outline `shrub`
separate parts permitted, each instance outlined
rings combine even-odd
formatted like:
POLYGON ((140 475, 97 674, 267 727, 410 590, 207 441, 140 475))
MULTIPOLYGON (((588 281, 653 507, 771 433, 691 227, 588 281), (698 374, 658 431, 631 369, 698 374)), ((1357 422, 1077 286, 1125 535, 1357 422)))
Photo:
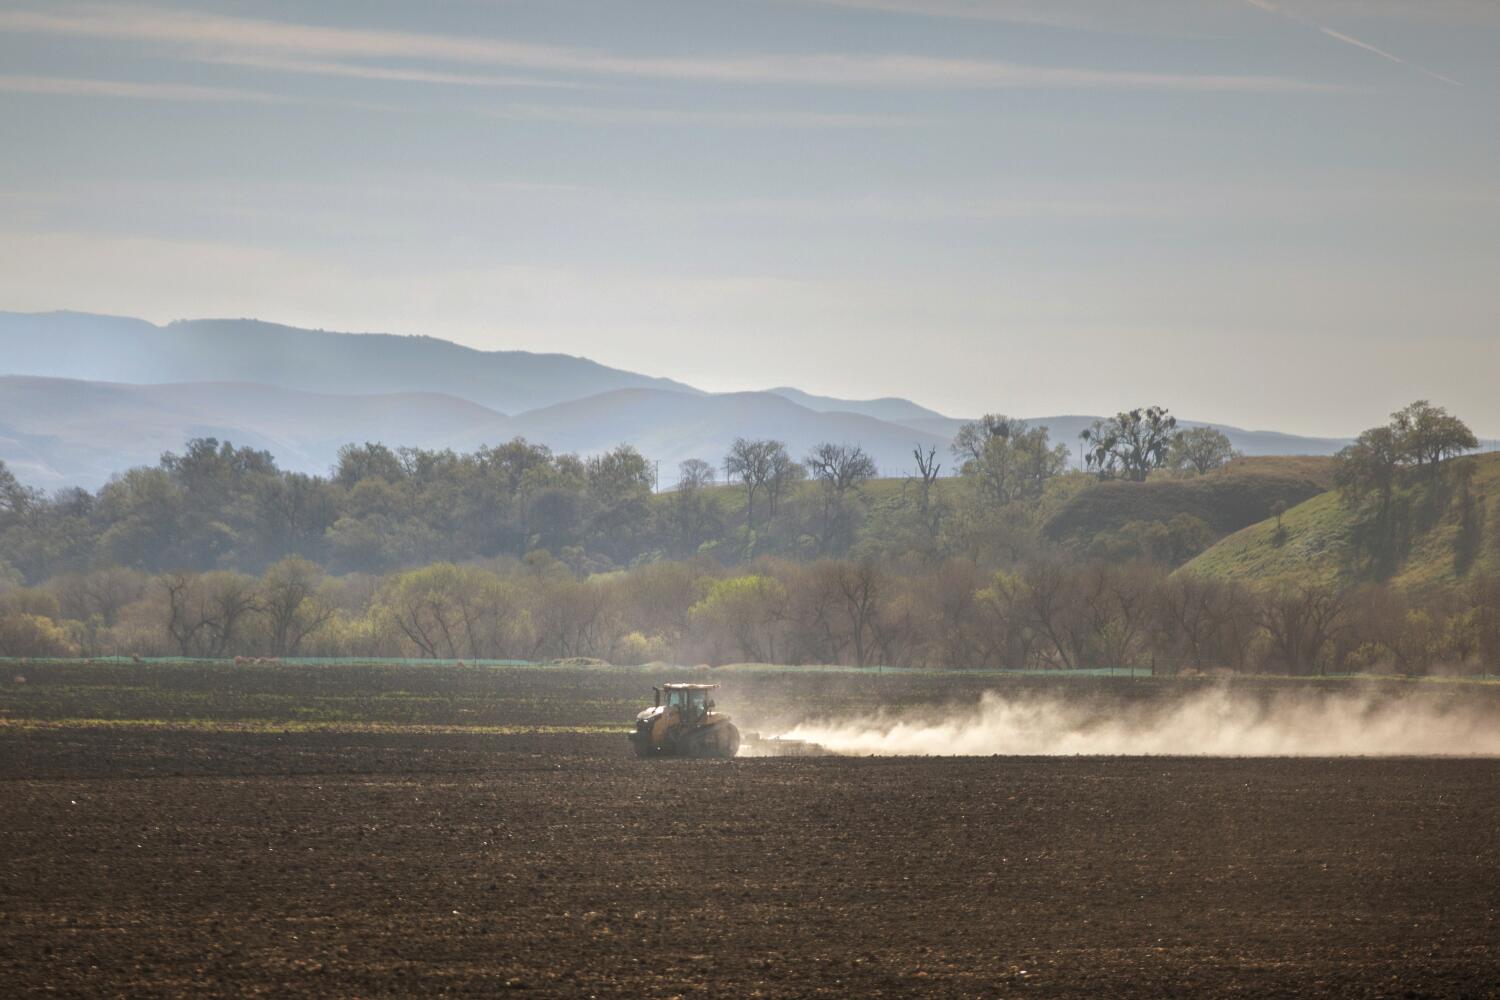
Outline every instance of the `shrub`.
POLYGON ((78 649, 69 642, 65 632, 49 618, 23 612, 10 612, 0 616, 0 655, 14 657, 44 657, 77 655, 78 649))

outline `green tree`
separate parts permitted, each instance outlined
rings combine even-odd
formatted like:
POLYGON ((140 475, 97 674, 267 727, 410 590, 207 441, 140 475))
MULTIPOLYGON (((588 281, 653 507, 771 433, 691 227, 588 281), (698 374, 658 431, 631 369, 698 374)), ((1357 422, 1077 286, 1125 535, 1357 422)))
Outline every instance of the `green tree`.
POLYGON ((1159 405, 1122 412, 1106 420, 1096 420, 1091 427, 1081 432, 1080 437, 1087 445, 1085 455, 1088 468, 1104 479, 1120 476, 1130 481, 1144 481, 1151 472, 1166 465, 1177 435, 1177 420, 1159 405))
POLYGON ((717 646, 732 645, 741 659, 751 662, 776 662, 779 638, 789 614, 788 594, 784 585, 773 577, 757 574, 716 581, 702 600, 691 608, 691 619, 695 626, 707 633, 710 644, 717 646))
POLYGON ((334 472, 334 481, 347 490, 367 479, 378 478, 391 482, 397 482, 406 477, 406 472, 400 459, 391 449, 382 444, 368 442, 363 445, 347 444, 340 448, 334 472))
POLYGON ((681 463, 677 485, 667 498, 663 518, 663 532, 669 549, 678 555, 691 555, 723 533, 719 505, 708 487, 715 481, 712 467, 702 460, 691 459, 681 463))
POLYGON ((1393 571, 1398 558, 1396 526, 1396 494, 1401 470, 1402 446, 1396 431, 1390 425, 1363 431, 1353 444, 1343 449, 1335 456, 1334 481, 1344 503, 1355 515, 1353 538, 1355 549, 1371 554, 1374 571, 1383 577, 1393 571))
POLYGON ((1419 400, 1392 414, 1391 427, 1397 439, 1402 459, 1411 463, 1419 473, 1429 478, 1436 476, 1442 462, 1479 447, 1477 438, 1464 422, 1451 414, 1443 407, 1434 406, 1425 400, 1419 400))
POLYGON ((1188 429, 1175 436, 1171 443, 1168 460, 1170 466, 1180 470, 1194 472, 1201 475, 1225 466, 1237 454, 1227 436, 1217 429, 1205 426, 1188 429))
POLYGON ((425 658, 503 658, 511 640, 529 628, 529 619, 517 610, 514 592, 494 574, 476 567, 442 563, 398 574, 387 581, 376 598, 379 613, 425 658))
POLYGON ((621 445, 606 453, 592 458, 585 463, 588 506, 587 543, 590 550, 608 555, 615 563, 627 562, 644 547, 643 536, 651 524, 649 503, 654 479, 653 468, 638 451, 629 445, 621 445))
POLYGON ((952 450, 962 475, 975 486, 983 503, 996 507, 1039 500, 1048 481, 1066 469, 1067 450, 1065 445, 1051 446, 1048 427, 1032 427, 1025 421, 991 413, 977 421, 962 425, 954 440, 952 450))

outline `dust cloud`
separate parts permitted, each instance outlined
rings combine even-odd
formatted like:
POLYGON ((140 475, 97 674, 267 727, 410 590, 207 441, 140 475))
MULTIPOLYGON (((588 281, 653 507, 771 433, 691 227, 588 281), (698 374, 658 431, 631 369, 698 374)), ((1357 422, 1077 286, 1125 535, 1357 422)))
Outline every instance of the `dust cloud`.
POLYGON ((856 755, 1133 755, 1276 756, 1500 756, 1500 712, 1489 698, 1482 704, 1460 694, 1377 694, 1257 691, 1221 686, 1185 694, 1142 701, 1063 698, 1055 694, 1006 696, 986 691, 978 703, 951 708, 947 713, 889 714, 859 719, 805 722, 781 734, 786 739, 813 741, 833 753, 856 755))

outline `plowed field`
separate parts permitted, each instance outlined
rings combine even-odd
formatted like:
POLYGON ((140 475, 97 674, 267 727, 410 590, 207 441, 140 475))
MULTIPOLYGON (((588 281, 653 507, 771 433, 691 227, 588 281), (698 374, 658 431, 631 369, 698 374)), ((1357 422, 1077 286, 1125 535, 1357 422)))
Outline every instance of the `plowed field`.
MULTIPOLYGON (((132 697, 155 715, 100 718, 109 685, 145 687, 135 677, 33 669, 28 695, 7 694, 0 729, 0 993, 7 995, 339 996, 486 995, 513 990, 540 996, 1184 996, 1500 996, 1500 762, 1488 760, 1066 758, 634 760, 621 734, 596 731, 628 682, 531 671, 543 703, 569 690, 594 707, 573 716, 553 706, 468 728, 428 706, 420 729, 292 726, 293 715, 233 714, 184 693, 199 685, 165 673, 132 697)), ((426 674, 416 698, 459 697, 471 675, 426 674)), ((376 682, 360 696, 358 672, 338 677, 337 691, 379 702, 376 682)), ((505 689, 519 699, 528 681, 516 674, 505 689)))

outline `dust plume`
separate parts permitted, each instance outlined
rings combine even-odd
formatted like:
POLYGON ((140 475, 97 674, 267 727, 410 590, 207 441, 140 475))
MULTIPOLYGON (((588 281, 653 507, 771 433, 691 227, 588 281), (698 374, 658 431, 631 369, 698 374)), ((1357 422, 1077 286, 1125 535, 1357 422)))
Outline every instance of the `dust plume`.
POLYGON ((946 712, 892 713, 858 719, 804 722, 781 735, 788 739, 812 741, 835 753, 865 755, 1119 755, 1284 756, 1500 756, 1500 712, 1490 699, 1468 698, 1464 692, 1401 692, 1329 693, 1311 690, 1273 691, 1236 688, 1225 685, 1176 696, 1137 700, 1062 697, 1056 694, 1007 696, 986 691, 977 704, 949 708, 946 712))

